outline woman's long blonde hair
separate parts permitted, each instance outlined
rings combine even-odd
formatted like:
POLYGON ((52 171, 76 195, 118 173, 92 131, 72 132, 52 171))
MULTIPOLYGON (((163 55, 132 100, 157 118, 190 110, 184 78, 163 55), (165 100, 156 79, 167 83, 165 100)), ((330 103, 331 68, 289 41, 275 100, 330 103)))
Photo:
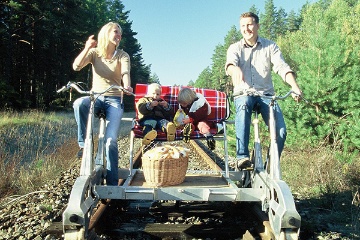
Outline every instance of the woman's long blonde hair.
POLYGON ((109 34, 111 30, 114 26, 119 28, 121 35, 122 33, 122 29, 118 23, 114 22, 110 22, 106 24, 100 29, 100 30, 98 34, 98 41, 97 45, 98 55, 101 57, 106 57, 106 51, 110 41, 109 36, 109 34))

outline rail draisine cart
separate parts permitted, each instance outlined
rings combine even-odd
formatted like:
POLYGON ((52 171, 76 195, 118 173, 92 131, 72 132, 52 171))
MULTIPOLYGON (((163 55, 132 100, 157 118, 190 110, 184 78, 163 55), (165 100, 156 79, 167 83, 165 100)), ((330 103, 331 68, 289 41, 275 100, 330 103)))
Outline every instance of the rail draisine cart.
MULTIPOLYGON (((186 174, 184 182, 176 186, 154 187, 148 186, 145 181, 142 168, 133 168, 134 148, 134 142, 136 138, 142 138, 142 129, 137 122, 137 116, 132 120, 133 126, 130 132, 130 164, 128 169, 119 168, 119 177, 124 180, 122 185, 116 186, 107 186, 104 182, 105 167, 102 153, 100 158, 92 155, 93 144, 86 145, 84 151, 89 153, 82 158, 81 173, 73 186, 67 208, 63 214, 63 228, 65 239, 87 239, 90 218, 99 201, 108 199, 143 200, 210 201, 255 202, 259 203, 263 212, 267 213, 271 227, 276 239, 298 239, 301 222, 301 218, 296 209, 293 197, 289 187, 281 178, 280 162, 274 129, 276 120, 271 106, 269 123, 270 137, 270 144, 267 156, 263 158, 262 154, 257 114, 254 112, 254 148, 251 159, 253 163, 253 167, 240 171, 236 171, 229 167, 227 132, 227 126, 234 122, 229 120, 230 111, 228 97, 224 92, 210 89, 192 88, 197 92, 203 94, 211 106, 211 113, 208 120, 213 122, 215 127, 211 129, 216 141, 223 143, 225 169, 221 171, 199 171, 193 172, 189 170, 186 174), (221 132, 217 127, 221 125, 221 132)), ((174 113, 178 109, 177 96, 181 86, 162 86, 162 97, 173 107, 174 113)), ((147 84, 137 84, 135 88, 135 103, 147 93, 147 84)), ((269 96, 271 105, 276 104, 276 100, 283 99, 290 95, 290 92, 283 97, 269 96)), ((166 141, 166 135, 159 131, 155 141, 166 141)), ((202 139, 202 135, 196 131, 189 137, 193 139, 202 139)), ((181 130, 176 130, 175 141, 182 140, 181 130)), ((88 126, 93 127, 92 122, 95 116, 90 116, 88 126)), ((102 127, 99 136, 99 144, 105 127, 102 127)), ((93 138, 89 129, 87 139, 93 138)))

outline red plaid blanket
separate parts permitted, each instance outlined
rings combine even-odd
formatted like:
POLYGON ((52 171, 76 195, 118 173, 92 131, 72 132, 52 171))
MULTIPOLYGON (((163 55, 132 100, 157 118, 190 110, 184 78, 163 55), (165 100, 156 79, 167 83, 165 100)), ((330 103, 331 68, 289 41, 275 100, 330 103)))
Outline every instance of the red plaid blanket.
MULTIPOLYGON (((228 99, 226 93, 217 90, 200 88, 190 87, 192 89, 196 92, 202 94, 206 98, 209 103, 211 107, 211 113, 208 117, 208 122, 213 122, 215 127, 210 130, 213 135, 217 135, 217 129, 216 124, 221 123, 226 120, 229 116, 229 104, 228 99)), ((162 86, 162 93, 161 97, 171 105, 175 114, 179 107, 177 100, 178 94, 182 87, 178 86, 162 86)), ((135 88, 135 106, 139 99, 146 95, 148 84, 137 84, 135 88)), ((136 109, 135 123, 133 129, 136 138, 143 138, 142 127, 137 123, 138 117, 138 113, 136 109)), ((159 130, 156 140, 159 141, 167 141, 166 134, 159 130)), ((203 138, 203 134, 202 136, 196 129, 190 137, 193 139, 203 138)), ((176 133, 175 140, 179 140, 182 139, 182 132, 179 128, 176 133)))

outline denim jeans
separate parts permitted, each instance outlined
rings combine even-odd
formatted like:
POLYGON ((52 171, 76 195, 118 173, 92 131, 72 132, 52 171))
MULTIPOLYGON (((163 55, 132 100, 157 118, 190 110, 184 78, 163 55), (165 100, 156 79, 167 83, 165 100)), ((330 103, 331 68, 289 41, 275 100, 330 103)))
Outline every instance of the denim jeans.
MULTIPOLYGON (((142 120, 139 122, 140 126, 148 126, 152 128, 153 129, 159 129, 163 131, 166 127, 169 122, 168 120, 164 119, 145 119, 147 120, 142 120)), ((148 132, 144 132, 144 136, 146 133, 148 132)))
MULTIPOLYGON (((253 96, 240 96, 235 99, 235 106, 236 112, 235 119, 236 141, 236 158, 241 159, 250 156, 249 151, 250 128, 251 124, 251 119, 253 108, 259 103, 259 110, 266 125, 268 126, 269 120, 269 104, 271 100, 269 99, 253 96)), ((278 104, 275 104, 273 108, 274 108, 274 112, 276 124, 276 137, 278 146, 279 158, 283 150, 286 138, 286 127, 283 115, 280 108, 278 104)))
MULTIPOLYGON (((104 142, 105 144, 105 151, 107 166, 107 174, 106 179, 107 185, 118 185, 118 159, 119 157, 117 140, 119 132, 121 120, 124 110, 123 105, 121 102, 121 97, 109 96, 99 96, 95 103, 94 110, 95 114, 102 110, 106 113, 106 129, 104 142)), ((86 129, 88 117, 90 106, 90 97, 82 97, 75 100, 73 104, 75 118, 78 126, 78 143, 79 147, 83 148, 86 136, 86 129)))

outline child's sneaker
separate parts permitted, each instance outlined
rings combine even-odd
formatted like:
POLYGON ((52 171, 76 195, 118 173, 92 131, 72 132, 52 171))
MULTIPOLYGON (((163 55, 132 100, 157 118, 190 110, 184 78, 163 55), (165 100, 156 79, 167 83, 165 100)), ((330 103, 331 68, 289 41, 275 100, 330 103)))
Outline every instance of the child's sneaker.
POLYGON ((212 135, 211 136, 207 136, 206 139, 208 147, 210 150, 214 150, 216 145, 216 143, 212 135))
POLYGON ((176 127, 174 123, 170 122, 169 122, 166 127, 167 139, 167 141, 174 141, 175 139, 176 127))
POLYGON ((190 136, 192 132, 193 128, 192 130, 192 124, 190 123, 186 123, 188 124, 185 124, 183 131, 183 139, 186 143, 190 141, 190 136))
POLYGON ((147 133, 145 135, 143 138, 142 143, 144 145, 149 145, 157 136, 157 131, 153 129, 151 130, 147 133))

